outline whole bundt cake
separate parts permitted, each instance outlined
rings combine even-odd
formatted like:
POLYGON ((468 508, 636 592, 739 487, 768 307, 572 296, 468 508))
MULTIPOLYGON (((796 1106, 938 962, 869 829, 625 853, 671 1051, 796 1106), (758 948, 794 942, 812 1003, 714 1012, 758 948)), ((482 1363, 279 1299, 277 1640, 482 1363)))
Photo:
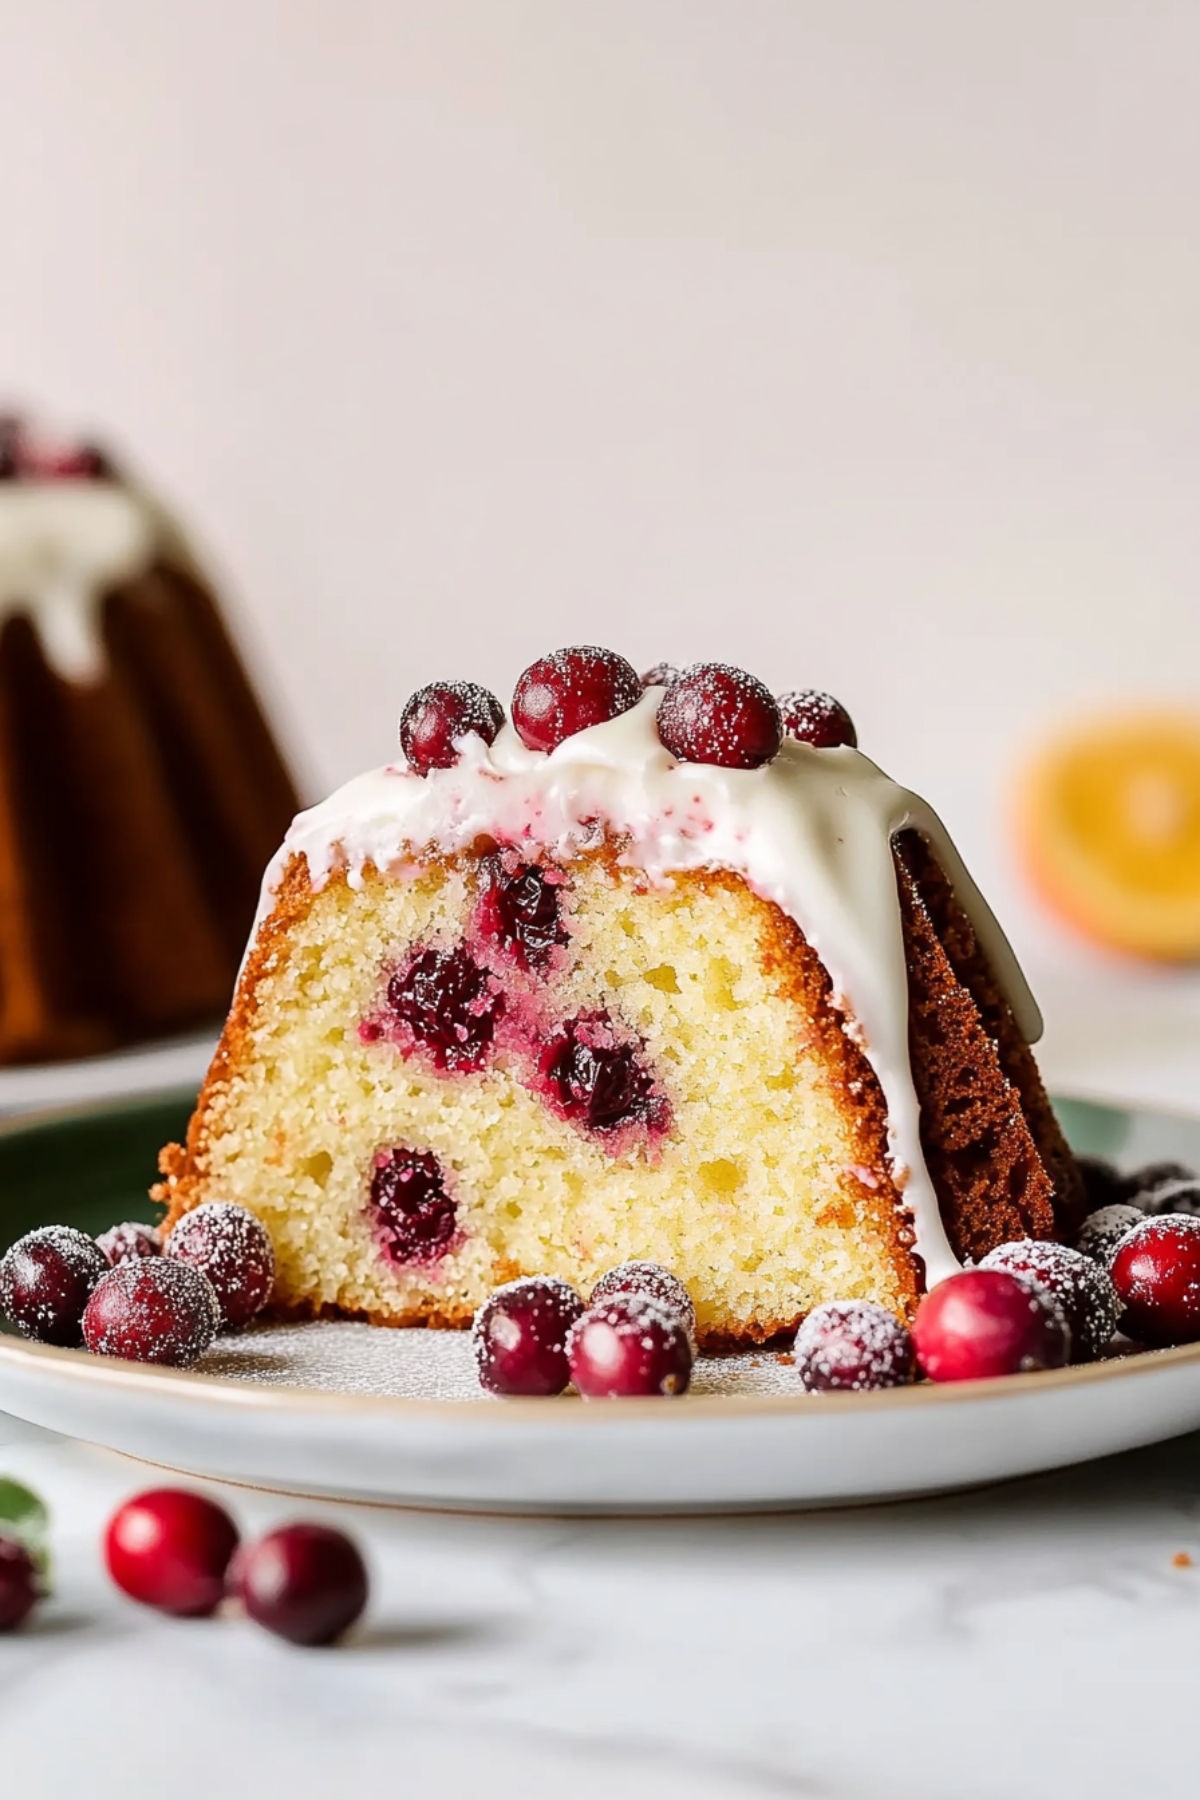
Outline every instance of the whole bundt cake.
POLYGON ((870 1298, 909 1318, 924 1287, 1008 1239, 1068 1235, 1083 1208, 1079 1182, 1027 1047, 1041 1023, 1009 947, 932 811, 857 751, 847 715, 819 694, 773 697, 757 682, 721 665, 657 669, 645 690, 624 659, 584 646, 537 663, 518 683, 510 725, 494 697, 468 683, 442 683, 413 697, 401 722, 406 761, 364 776, 295 821, 267 875, 260 922, 185 1146, 168 1146, 161 1162, 169 1225, 203 1200, 235 1201, 257 1213, 275 1240, 278 1304, 288 1313, 461 1327, 492 1288, 525 1273, 561 1276, 586 1293, 605 1269, 634 1257, 671 1268, 695 1298, 699 1341, 710 1348, 762 1342, 791 1329, 819 1301, 870 1298))
POLYGON ((264 862, 298 804, 292 781, 207 585, 170 520, 93 449, 49 449, 15 419, 0 420, 0 1064, 83 1055, 217 1020, 228 1005, 264 862))

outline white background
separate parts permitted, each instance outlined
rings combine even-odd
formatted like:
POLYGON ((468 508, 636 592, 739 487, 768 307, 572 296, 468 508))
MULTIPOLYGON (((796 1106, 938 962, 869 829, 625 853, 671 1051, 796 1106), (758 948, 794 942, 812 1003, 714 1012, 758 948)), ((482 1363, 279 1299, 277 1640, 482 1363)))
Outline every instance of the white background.
POLYGON ((747 664, 775 685, 828 685, 852 707, 864 748, 938 804, 995 898, 1051 1005, 1051 1052, 1073 1068, 1149 994, 1168 1058, 1197 1042, 1195 982, 1137 975, 1068 943, 1025 897, 1007 845, 1005 790, 1026 740, 1076 706, 1196 690, 1200 573, 1200 108, 1200 10, 1159 0, 905 0, 503 0, 0 0, 0 391, 108 433, 185 512, 226 586, 311 792, 391 755, 397 711, 411 687, 438 674, 480 677, 503 695, 534 654, 580 638, 612 643, 638 662, 714 655, 747 664))

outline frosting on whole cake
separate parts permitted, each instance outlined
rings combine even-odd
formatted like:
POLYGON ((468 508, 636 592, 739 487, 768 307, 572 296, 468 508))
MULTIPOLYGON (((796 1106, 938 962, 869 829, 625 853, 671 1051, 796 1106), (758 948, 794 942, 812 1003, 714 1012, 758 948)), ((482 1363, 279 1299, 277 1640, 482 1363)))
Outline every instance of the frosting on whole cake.
POLYGON ((112 481, 21 480, 0 484, 0 626, 8 616, 23 612, 32 619, 51 667, 64 679, 83 684, 101 677, 105 665, 100 626, 100 604, 106 592, 143 572, 154 559, 162 533, 154 508, 137 493, 112 481))
POLYGON ((565 739, 550 754, 529 750, 508 723, 489 747, 475 734, 462 739, 458 764, 421 776, 398 764, 360 776, 296 819, 264 879, 263 912, 292 856, 303 856, 315 889, 340 870, 357 887, 369 865, 383 872, 468 848, 480 836, 563 860, 608 840, 619 844, 619 861, 667 884, 675 873, 715 868, 733 871, 795 921, 829 973, 836 1000, 879 1082, 887 1108, 890 1154, 931 1286, 960 1266, 950 1247, 921 1148, 919 1110, 908 1050, 908 979, 892 838, 909 827, 926 837, 967 914, 1027 1042, 1040 1037, 1042 1020, 1006 938, 933 809, 852 748, 816 749, 788 738, 772 762, 750 771, 677 761, 660 741, 654 722, 664 689, 651 687, 633 710, 565 739))

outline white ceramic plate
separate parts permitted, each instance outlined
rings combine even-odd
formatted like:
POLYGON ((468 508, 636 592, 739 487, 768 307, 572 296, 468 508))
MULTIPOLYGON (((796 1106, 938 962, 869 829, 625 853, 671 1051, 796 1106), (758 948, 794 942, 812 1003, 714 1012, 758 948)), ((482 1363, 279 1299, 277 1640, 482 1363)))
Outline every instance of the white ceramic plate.
POLYGON ((0 1116, 12 1116, 50 1109, 161 1094, 189 1086, 194 1094, 206 1073, 216 1045, 215 1034, 210 1032, 67 1062, 0 1068, 0 1116))
MULTIPOLYGON (((793 1373, 770 1353, 700 1362, 692 1393, 680 1400, 584 1404, 576 1400, 502 1402, 479 1395, 463 1334, 379 1331, 349 1323, 268 1328, 216 1346, 197 1373, 166 1372, 0 1338, 0 1406, 21 1418, 173 1469, 299 1493, 443 1508, 567 1512, 754 1510, 904 1497, 1014 1477, 1117 1452, 1200 1427, 1200 1344, 1081 1368, 983 1383, 919 1387, 874 1395, 810 1396, 797 1392, 793 1373)), ((1065 1102, 1060 1107, 1076 1148, 1104 1151, 1128 1166, 1167 1156, 1200 1165, 1200 1121, 1065 1102)))

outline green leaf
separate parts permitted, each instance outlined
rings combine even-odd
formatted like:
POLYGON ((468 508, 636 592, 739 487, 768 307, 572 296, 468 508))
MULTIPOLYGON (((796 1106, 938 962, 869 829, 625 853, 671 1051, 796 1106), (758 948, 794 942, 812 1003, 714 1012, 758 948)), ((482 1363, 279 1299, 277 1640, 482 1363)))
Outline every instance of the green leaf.
POLYGON ((49 1513, 41 1499, 32 1491, 13 1479, 0 1476, 0 1533, 18 1538, 30 1553, 44 1579, 49 1576, 49 1513))

